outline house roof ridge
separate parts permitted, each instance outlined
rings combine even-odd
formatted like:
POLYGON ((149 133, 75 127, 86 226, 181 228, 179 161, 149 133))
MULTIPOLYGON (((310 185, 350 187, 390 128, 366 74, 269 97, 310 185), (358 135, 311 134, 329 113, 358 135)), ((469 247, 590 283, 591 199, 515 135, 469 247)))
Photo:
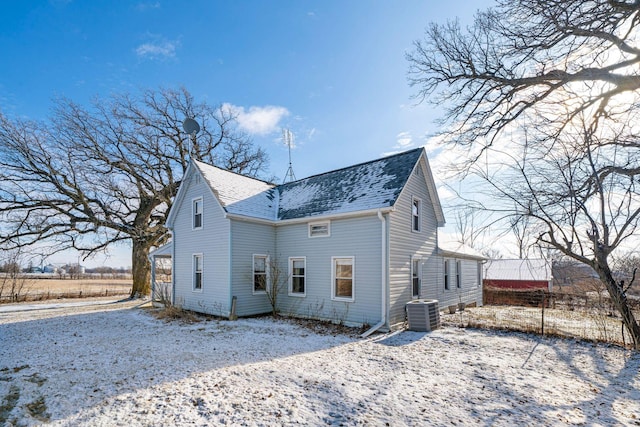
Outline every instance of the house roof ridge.
POLYGON ((203 165, 207 167, 211 167, 240 177, 246 178, 266 184, 275 187, 278 185, 273 183, 262 179, 247 175, 227 169, 195 159, 192 159, 192 161, 199 165, 203 165))
POLYGON ((323 176, 339 172, 364 166, 370 164, 391 159, 398 156, 407 155, 416 151, 423 150, 425 147, 419 147, 410 150, 404 151, 387 156, 381 157, 367 161, 362 162, 357 164, 347 166, 328 171, 322 172, 289 182, 277 185, 276 184, 276 188, 289 186, 306 180, 323 176))

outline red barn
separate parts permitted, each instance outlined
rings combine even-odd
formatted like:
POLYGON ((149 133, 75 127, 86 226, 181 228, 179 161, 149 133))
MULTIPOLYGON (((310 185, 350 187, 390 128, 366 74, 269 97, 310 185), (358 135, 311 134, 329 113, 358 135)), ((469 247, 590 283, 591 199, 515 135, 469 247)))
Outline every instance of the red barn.
POLYGON ((501 259, 499 260, 490 260, 485 264, 483 286, 488 287, 506 289, 529 290, 541 289, 551 291, 552 289, 552 274, 551 263, 543 259, 501 259))

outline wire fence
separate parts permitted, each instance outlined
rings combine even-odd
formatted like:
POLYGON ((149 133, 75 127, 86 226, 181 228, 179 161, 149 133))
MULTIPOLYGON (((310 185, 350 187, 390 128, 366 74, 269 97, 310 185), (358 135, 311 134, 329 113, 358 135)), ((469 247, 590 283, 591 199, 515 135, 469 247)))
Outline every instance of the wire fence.
MULTIPOLYGON (((540 290, 528 291, 497 290, 488 288, 483 291, 484 307, 464 308, 453 314, 446 312, 441 319, 442 323, 464 327, 501 329, 610 343, 625 347, 634 343, 609 297, 601 292, 589 292, 581 294, 549 292, 540 290)), ((640 300, 628 299, 636 318, 640 318, 640 300)))

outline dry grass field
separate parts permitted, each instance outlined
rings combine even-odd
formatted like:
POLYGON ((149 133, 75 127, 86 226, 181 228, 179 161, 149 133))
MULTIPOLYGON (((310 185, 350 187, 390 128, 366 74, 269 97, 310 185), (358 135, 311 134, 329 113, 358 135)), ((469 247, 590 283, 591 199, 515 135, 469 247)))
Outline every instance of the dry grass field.
MULTIPOLYGON (((18 301, 33 301, 64 298, 73 298, 128 295, 131 291, 132 283, 132 279, 39 279, 26 279, 20 293, 18 301)), ((0 302, 10 302, 8 297, 2 296, 0 302)))

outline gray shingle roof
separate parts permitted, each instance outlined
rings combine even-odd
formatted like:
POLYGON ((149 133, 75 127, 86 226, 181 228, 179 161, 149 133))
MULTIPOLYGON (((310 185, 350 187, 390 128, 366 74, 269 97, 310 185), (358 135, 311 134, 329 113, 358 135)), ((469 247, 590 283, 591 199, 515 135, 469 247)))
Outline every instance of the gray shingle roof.
POLYGON ((309 177, 296 181, 276 186, 251 178, 220 169, 197 161, 197 166, 227 212, 234 214, 269 220, 284 220, 347 213, 389 207, 394 205, 423 151, 422 147, 380 159, 309 177))
POLYGON ((384 158, 317 175, 279 186, 278 190, 280 196, 278 218, 282 220, 331 214, 345 213, 393 206, 409 177, 422 152, 420 148, 384 158))

